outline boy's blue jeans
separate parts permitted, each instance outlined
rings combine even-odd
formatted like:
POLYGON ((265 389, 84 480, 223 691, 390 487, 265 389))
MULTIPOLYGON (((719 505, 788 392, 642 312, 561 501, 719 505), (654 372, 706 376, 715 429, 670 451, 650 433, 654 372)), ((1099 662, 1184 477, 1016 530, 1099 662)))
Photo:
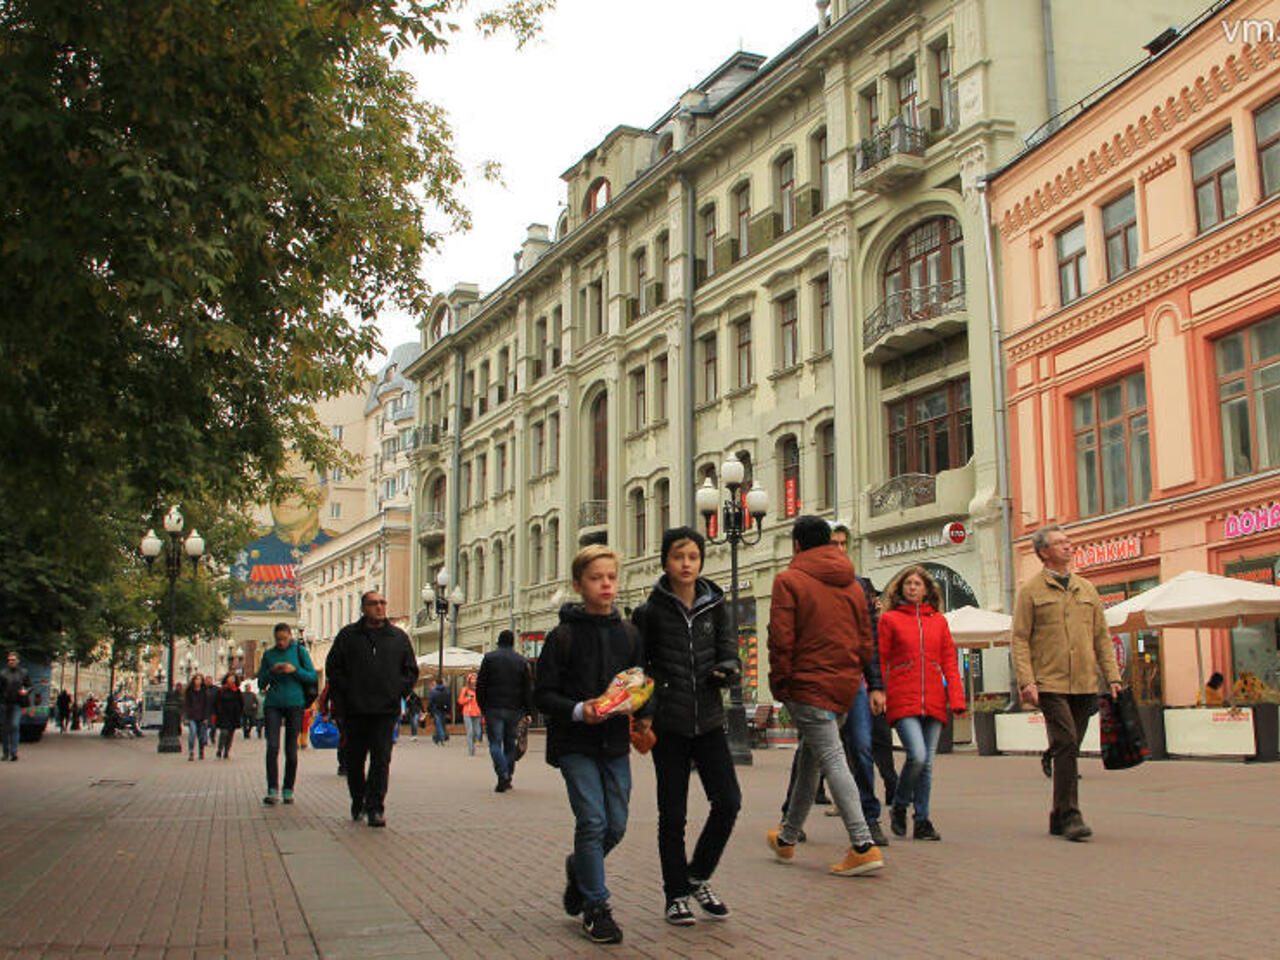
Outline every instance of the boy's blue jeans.
POLYGON ((604 858, 621 840, 626 830, 631 782, 629 755, 600 759, 580 754, 566 754, 559 758, 560 770, 565 782, 571 806, 575 816, 574 865, 577 881, 587 910, 604 905, 609 901, 609 892, 605 885, 604 858))

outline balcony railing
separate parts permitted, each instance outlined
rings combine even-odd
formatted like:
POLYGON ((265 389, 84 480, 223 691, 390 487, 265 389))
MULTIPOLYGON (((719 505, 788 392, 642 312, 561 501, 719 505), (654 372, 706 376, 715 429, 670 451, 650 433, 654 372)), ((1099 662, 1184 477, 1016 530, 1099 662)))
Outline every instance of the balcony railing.
POLYGON ((607 524, 607 508, 608 504, 606 500, 588 500, 581 503, 579 509, 579 527, 601 526, 607 524))
POLYGON ((897 154, 909 154, 913 156, 923 156, 927 145, 927 136, 924 130, 908 124, 900 117, 896 117, 887 125, 869 137, 862 140, 857 151, 857 173, 863 173, 870 170, 881 162, 897 154))
POLYGON ((900 475, 890 479, 869 493, 869 509, 872 517, 887 513, 933 503, 936 499, 936 479, 934 475, 914 473, 900 475))
POLYGON ((419 519, 419 534, 425 534, 444 533, 446 525, 446 516, 444 512, 436 511, 427 512, 421 513, 419 519))
POLYGON ((891 294, 868 315, 863 327, 863 339, 864 349, 869 348, 894 329, 911 325, 943 315, 965 311, 965 287, 963 278, 925 287, 912 288, 891 294))

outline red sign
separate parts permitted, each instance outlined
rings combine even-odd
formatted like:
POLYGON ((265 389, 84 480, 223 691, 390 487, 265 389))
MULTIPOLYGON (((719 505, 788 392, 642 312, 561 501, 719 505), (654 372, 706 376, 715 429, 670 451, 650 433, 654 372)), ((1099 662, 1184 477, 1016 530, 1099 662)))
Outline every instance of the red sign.
POLYGON ((944 525, 943 532, 944 536, 953 544, 960 544, 964 543, 967 537, 967 531, 964 525, 957 521, 948 523, 944 525))
POLYGON ((1141 536, 1134 535, 1115 540, 1082 545, 1074 551, 1073 565, 1076 570, 1134 559, 1141 556, 1143 552, 1141 536))
POLYGON ((797 515, 800 506, 798 494, 796 477, 786 478, 784 485, 784 517, 790 517, 797 515))
POLYGON ((718 516, 715 512, 708 516, 708 534, 710 538, 714 540, 718 533, 718 516))

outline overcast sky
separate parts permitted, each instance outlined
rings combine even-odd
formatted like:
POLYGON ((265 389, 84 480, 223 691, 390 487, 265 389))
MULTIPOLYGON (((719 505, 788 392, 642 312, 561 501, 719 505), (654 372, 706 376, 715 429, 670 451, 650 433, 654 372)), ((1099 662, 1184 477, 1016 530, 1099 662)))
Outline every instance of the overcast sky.
MULTIPOLYGON (((474 282, 486 293, 512 274, 513 258, 532 222, 553 228, 566 194, 560 175, 620 124, 647 128, 687 90, 740 48, 772 58, 817 22, 813 0, 559 0, 540 37, 518 52, 509 38, 482 40, 469 28, 459 34, 446 53, 407 58, 405 63, 418 79, 419 96, 448 110, 460 155, 470 178, 462 196, 474 215, 470 233, 448 237, 441 252, 427 259, 423 270, 434 292, 446 292, 457 282, 474 282), (502 164, 504 185, 484 183, 477 172, 486 159, 502 164)), ((384 316, 381 325, 385 349, 419 335, 407 316, 384 316)))

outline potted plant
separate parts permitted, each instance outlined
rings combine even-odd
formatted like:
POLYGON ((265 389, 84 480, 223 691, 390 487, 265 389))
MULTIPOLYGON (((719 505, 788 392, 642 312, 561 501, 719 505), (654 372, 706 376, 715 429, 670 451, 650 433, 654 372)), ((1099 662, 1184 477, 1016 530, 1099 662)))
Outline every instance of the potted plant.
POLYGON ((1008 697, 1002 694, 994 696, 981 695, 975 698, 970 708, 972 718, 975 744, 979 755, 984 756, 999 755, 996 740, 995 715, 1005 709, 1008 697))

